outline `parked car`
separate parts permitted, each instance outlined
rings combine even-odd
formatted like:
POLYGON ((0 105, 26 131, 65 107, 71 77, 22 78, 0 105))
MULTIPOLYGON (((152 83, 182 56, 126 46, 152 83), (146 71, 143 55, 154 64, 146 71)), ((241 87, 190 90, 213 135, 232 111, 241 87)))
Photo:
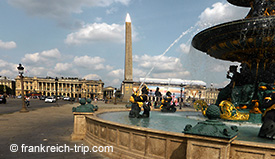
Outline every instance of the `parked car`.
POLYGON ((2 95, 0 98, 0 103, 2 104, 6 104, 6 98, 2 95))
POLYGON ((70 97, 64 97, 63 100, 66 101, 70 101, 70 97))
POLYGON ((45 103, 51 103, 56 102, 56 99, 54 97, 50 96, 45 99, 45 103))

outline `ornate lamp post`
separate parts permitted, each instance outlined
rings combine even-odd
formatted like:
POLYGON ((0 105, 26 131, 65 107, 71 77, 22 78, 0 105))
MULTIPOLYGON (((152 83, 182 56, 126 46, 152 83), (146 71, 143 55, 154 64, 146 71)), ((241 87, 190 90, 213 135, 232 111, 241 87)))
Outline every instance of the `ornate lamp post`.
POLYGON ((6 85, 6 77, 4 77, 4 87, 3 90, 5 99, 7 95, 6 90, 7 92, 6 85))
POLYGON ((58 94, 57 88, 59 87, 57 87, 58 83, 58 78, 56 76, 55 81, 55 90, 56 94, 55 92, 56 98, 56 106, 60 106, 58 104, 58 96, 57 98, 58 94))
POLYGON ((24 88, 23 80, 24 66, 23 68, 22 64, 18 64, 20 65, 17 67, 20 77, 21 83, 21 87, 22 101, 22 110, 21 108, 20 112, 28 112, 28 108, 27 110, 25 103, 24 88))
POLYGON ((114 96, 115 99, 114 104, 116 105, 117 104, 116 99, 116 95, 117 97, 116 93, 117 95, 116 89, 115 87, 114 94, 115 98, 114 96))
POLYGON ((181 87, 180 94, 180 110, 182 106, 182 101, 183 101, 182 97, 183 87, 185 86, 187 86, 181 83, 180 86, 181 87))

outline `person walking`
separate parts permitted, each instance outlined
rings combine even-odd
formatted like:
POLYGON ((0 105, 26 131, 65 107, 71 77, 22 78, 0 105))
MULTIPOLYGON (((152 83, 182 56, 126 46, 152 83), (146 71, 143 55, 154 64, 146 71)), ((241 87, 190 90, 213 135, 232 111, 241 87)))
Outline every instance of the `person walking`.
POLYGON ((25 99, 26 105, 29 109, 30 105, 30 97, 28 96, 27 95, 25 99))

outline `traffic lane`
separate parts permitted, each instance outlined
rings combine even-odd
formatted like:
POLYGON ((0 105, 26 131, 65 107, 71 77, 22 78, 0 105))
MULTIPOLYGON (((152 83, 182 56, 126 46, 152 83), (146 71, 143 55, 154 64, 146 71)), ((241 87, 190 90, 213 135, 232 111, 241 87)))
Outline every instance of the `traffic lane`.
MULTIPOLYGON (((0 115, 3 114, 13 113, 21 110, 22 106, 22 99, 7 98, 7 103, 5 104, 0 104, 0 115)), ((33 110, 46 107, 50 107, 55 106, 67 104, 72 103, 69 101, 58 100, 56 103, 45 103, 45 101, 43 100, 35 99, 31 99, 30 102, 30 107, 28 109, 29 111, 33 111, 33 110)))

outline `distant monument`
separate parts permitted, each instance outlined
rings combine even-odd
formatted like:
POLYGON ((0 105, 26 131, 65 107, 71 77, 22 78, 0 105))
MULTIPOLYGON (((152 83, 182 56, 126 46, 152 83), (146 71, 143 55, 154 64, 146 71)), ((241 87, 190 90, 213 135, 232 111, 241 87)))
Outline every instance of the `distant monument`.
POLYGON ((131 24, 131 19, 129 14, 128 12, 126 17, 125 24, 125 60, 124 77, 124 81, 122 82, 122 86, 123 100, 124 102, 128 102, 132 94, 133 87, 133 83, 132 66, 132 41, 131 24))

